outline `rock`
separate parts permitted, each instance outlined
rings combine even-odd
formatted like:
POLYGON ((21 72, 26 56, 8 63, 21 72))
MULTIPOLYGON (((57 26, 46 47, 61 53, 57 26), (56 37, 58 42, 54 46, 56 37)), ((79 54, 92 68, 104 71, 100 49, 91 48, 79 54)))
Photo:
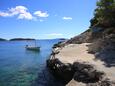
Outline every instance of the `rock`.
POLYGON ((47 60, 47 65, 56 77, 60 78, 64 80, 66 82, 70 81, 73 77, 74 72, 72 68, 72 65, 70 64, 65 64, 61 63, 58 59, 55 59, 51 60, 47 60))
POLYGON ((100 81, 95 83, 88 83, 87 86, 115 86, 115 83, 106 78, 106 79, 100 81))
POLYGON ((53 75, 62 80, 66 83, 67 83, 71 80, 73 79, 73 80, 77 82, 81 82, 87 84, 87 86, 115 86, 115 83, 114 83, 108 79, 104 79, 105 74, 103 73, 105 72, 98 71, 95 69, 93 65, 87 63, 75 62, 72 64, 68 64, 70 63, 66 64, 63 63, 57 59, 50 59, 48 60, 47 61, 47 65, 53 74, 53 75))
POLYGON ((93 66, 88 64, 84 63, 75 62, 73 65, 73 67, 75 71, 74 78, 73 76, 74 80, 86 83, 93 82, 97 82, 103 77, 104 73, 99 71, 95 70, 93 66))

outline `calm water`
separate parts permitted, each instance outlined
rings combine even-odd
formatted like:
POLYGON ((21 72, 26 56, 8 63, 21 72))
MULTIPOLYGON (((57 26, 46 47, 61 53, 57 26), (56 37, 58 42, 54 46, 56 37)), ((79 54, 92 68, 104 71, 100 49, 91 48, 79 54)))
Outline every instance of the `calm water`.
POLYGON ((40 40, 36 42, 38 43, 41 48, 41 50, 40 52, 36 52, 30 51, 25 50, 25 45, 27 44, 32 45, 35 43, 31 41, 20 41, 4 42, 0 42, 0 86, 63 86, 61 82, 56 80, 48 71, 46 67, 46 59, 48 59, 51 52, 51 49, 53 45, 54 44, 60 41, 58 40, 40 40))

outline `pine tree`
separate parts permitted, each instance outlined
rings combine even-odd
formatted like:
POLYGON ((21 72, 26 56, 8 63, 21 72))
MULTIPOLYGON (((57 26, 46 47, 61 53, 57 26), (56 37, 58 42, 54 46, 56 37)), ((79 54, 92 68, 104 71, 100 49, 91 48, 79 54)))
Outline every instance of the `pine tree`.
POLYGON ((94 13, 94 17, 95 18, 91 19, 90 23, 91 21, 91 27, 94 26, 107 27, 111 27, 115 26, 115 0, 99 0, 97 3, 97 8, 96 8, 94 13))

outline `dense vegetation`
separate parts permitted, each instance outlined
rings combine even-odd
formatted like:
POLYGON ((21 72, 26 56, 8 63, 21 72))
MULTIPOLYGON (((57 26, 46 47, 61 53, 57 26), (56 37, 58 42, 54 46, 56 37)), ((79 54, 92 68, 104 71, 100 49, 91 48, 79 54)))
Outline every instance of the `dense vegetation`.
POLYGON ((97 8, 96 8, 94 13, 94 17, 95 18, 91 19, 90 23, 91 21, 91 27, 96 26, 103 27, 107 28, 105 27, 109 28, 107 27, 115 27, 115 0, 99 0, 97 3, 97 8))
POLYGON ((92 34, 91 34, 90 38, 93 38, 90 40, 94 40, 90 46, 89 45, 89 49, 88 51, 95 54, 96 58, 98 58, 104 61, 106 66, 115 66, 115 0, 100 0, 98 1, 97 2, 97 7, 94 12, 94 18, 90 20, 91 24, 90 29, 92 34))

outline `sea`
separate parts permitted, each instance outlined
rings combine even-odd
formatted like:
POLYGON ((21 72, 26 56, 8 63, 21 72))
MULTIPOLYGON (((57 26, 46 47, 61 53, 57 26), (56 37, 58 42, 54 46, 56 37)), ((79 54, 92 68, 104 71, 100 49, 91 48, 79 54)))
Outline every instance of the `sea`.
POLYGON ((60 80, 56 79, 49 71, 46 65, 46 61, 49 57, 51 53, 52 49, 52 46, 56 43, 60 42, 62 40, 58 39, 54 39, 50 40, 37 40, 36 42, 37 46, 40 46, 40 52, 30 51, 25 49, 26 44, 27 45, 34 46, 34 41, 1 41, 0 44, 0 86, 64 86, 64 83, 60 80))

